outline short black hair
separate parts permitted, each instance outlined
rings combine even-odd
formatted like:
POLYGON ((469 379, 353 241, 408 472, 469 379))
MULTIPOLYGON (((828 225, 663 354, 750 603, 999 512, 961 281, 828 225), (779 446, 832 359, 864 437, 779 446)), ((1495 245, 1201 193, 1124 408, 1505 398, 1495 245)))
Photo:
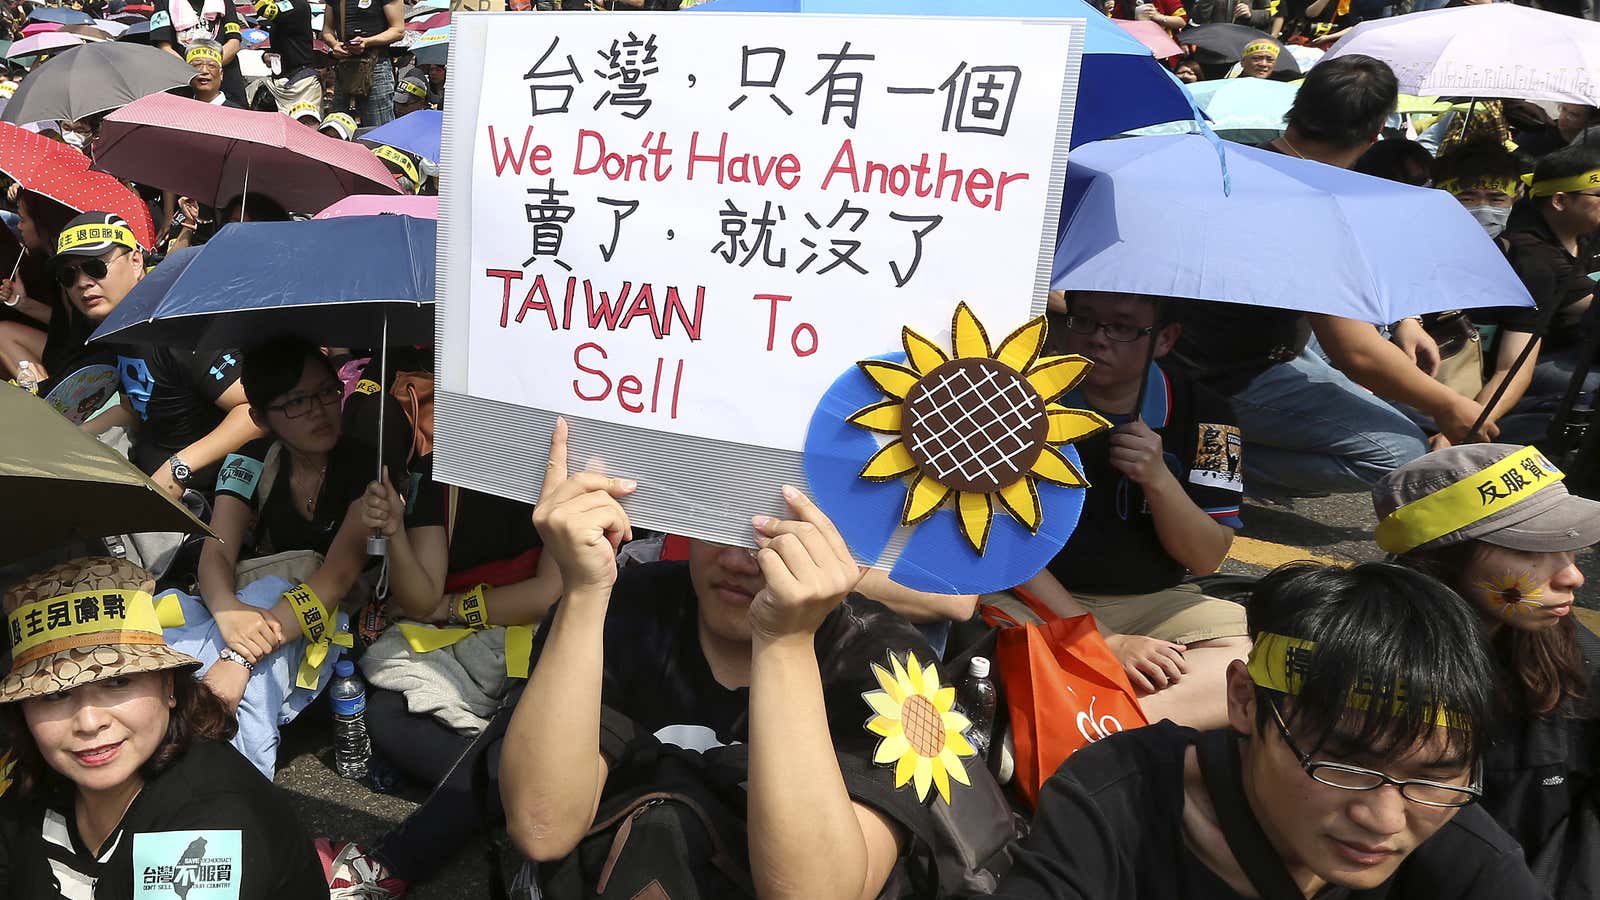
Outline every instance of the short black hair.
MULTIPOLYGON (((1534 167, 1533 178, 1534 182, 1567 178, 1583 174, 1600 168, 1600 144, 1580 143, 1571 144, 1541 157, 1534 167)), ((1548 202, 1549 197, 1534 198, 1543 202, 1548 202)))
MULTIPOLYGON (((1471 605, 1439 581, 1403 566, 1376 562, 1347 567, 1297 563, 1282 567, 1263 578, 1251 591, 1246 621, 1253 641, 1266 632, 1315 643, 1298 693, 1284 714, 1297 732, 1312 736, 1303 752, 1314 753, 1337 735, 1376 757, 1409 750, 1426 742, 1433 735, 1435 710, 1441 707, 1467 724, 1449 729, 1450 752, 1475 765, 1485 753, 1497 720, 1495 671, 1479 617, 1471 605), (1380 686, 1400 686, 1410 700, 1401 704, 1375 702, 1360 710, 1349 703, 1350 693, 1364 682, 1380 686)), ((1262 735, 1272 728, 1265 688, 1258 687, 1256 730, 1262 735)))
POLYGON ((1430 178, 1434 159, 1420 143, 1406 139, 1385 139, 1377 142, 1360 157, 1352 167, 1354 171, 1400 183, 1415 184, 1409 178, 1410 171, 1407 164, 1411 164, 1410 168, 1420 171, 1425 179, 1430 178))
POLYGON ((1376 136, 1396 107, 1398 92, 1397 77, 1386 62, 1360 54, 1351 54, 1320 62, 1313 66, 1299 89, 1285 121, 1305 138, 1330 144, 1342 148, 1356 148, 1376 136))
POLYGON ((267 406, 295 388, 304 374, 307 364, 324 366, 331 375, 337 378, 337 372, 329 359, 316 344, 298 337, 285 337, 272 340, 244 351, 242 355, 240 378, 247 400, 255 410, 264 414, 267 406))
POLYGON ((1454 179, 1471 179, 1487 177, 1500 178, 1517 178, 1532 167, 1522 157, 1494 140, 1477 138, 1459 143, 1439 155, 1434 162, 1433 175, 1435 184, 1454 179))
MULTIPOLYGON (((243 204, 244 222, 274 222, 291 221, 292 218, 282 205, 270 197, 259 192, 242 195, 243 204)), ((241 203, 241 197, 234 197, 222 209, 223 219, 228 219, 227 213, 241 203)))

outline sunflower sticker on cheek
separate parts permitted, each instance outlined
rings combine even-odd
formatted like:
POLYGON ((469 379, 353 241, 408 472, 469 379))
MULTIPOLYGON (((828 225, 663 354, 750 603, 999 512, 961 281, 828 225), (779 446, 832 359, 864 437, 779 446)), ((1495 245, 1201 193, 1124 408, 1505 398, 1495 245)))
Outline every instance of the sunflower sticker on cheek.
POLYGON ((941 685, 934 665, 921 666, 914 653, 908 653, 904 664, 891 652, 889 656, 892 672, 875 663, 870 666, 881 688, 861 695, 875 714, 867 721, 865 729, 881 738, 874 755, 875 764, 894 764, 896 788, 912 783, 920 801, 925 801, 932 786, 948 806, 951 779, 965 785, 971 785, 962 758, 976 755, 976 750, 963 734, 970 726, 969 720, 954 708, 955 688, 941 685))
POLYGON ((1505 572, 1479 580, 1472 585, 1496 614, 1509 619, 1538 611, 1542 605, 1539 601, 1543 594, 1541 582, 1529 570, 1517 573, 1505 572))

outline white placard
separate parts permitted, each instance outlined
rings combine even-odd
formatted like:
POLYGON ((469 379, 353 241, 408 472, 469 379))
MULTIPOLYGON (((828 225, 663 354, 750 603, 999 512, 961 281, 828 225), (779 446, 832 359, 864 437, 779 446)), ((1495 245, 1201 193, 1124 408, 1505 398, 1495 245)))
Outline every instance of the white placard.
MULTIPOLYGON (((947 341, 953 307, 964 299, 991 329, 1010 330, 1042 307, 1054 243, 1084 22, 1076 20, 676 13, 620 16, 462 15, 454 23, 441 209, 440 379, 443 391, 503 412, 520 408, 639 430, 636 441, 611 442, 608 467, 627 474, 631 446, 642 458, 661 433, 755 447, 791 460, 800 452, 812 411, 828 386, 856 360, 897 350, 902 325, 947 341)), ((522 448, 523 440, 473 435, 470 460, 446 428, 440 436, 442 470, 474 485, 524 497, 538 486, 504 485, 482 473, 487 447, 522 448)))

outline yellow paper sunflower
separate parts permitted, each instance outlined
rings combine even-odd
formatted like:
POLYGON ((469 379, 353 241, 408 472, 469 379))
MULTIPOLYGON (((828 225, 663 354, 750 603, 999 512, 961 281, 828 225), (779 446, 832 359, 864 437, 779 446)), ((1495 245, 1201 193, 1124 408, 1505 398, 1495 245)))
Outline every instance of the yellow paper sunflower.
POLYGON ((970 785, 961 757, 974 756, 977 751, 962 733, 971 726, 968 718, 954 710, 955 688, 941 687, 935 666, 921 666, 912 652, 904 664, 891 652, 892 673, 875 663, 870 666, 882 689, 863 693, 863 698, 875 714, 865 725, 868 731, 881 737, 874 756, 874 763, 895 765, 895 787, 913 782, 919 800, 926 800, 931 784, 948 805, 950 799, 950 779, 970 785))
POLYGON ((1037 533, 1043 518, 1037 485, 1040 480, 1067 487, 1086 488, 1089 482, 1057 448, 1110 428, 1110 423, 1094 411, 1069 408, 1054 401, 1080 383, 1093 364, 1078 354, 1040 358, 1046 334, 1045 317, 1035 317, 993 347, 985 329, 963 301, 953 316, 951 354, 908 327, 901 330, 907 365, 880 360, 860 361, 858 367, 889 399, 858 410, 846 420, 864 429, 896 436, 867 461, 859 476, 876 482, 912 477, 901 517, 903 526, 921 523, 953 498, 963 536, 982 555, 991 530, 995 502, 1032 533, 1037 533))

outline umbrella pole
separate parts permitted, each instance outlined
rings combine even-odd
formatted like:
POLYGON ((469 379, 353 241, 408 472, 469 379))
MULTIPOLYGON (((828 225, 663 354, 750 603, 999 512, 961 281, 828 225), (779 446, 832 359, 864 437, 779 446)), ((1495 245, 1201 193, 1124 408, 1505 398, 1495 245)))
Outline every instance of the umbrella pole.
POLYGON ((1484 407, 1477 419, 1464 437, 1462 443, 1469 443, 1473 442, 1492 411, 1504 395, 1512 381, 1547 334, 1559 305, 1551 302, 1546 309, 1542 310, 1533 336, 1518 355, 1503 380, 1484 407))
MULTIPOLYGON (((381 484, 384 478, 384 461, 383 448, 385 433, 385 403, 384 391, 380 390, 377 441, 377 481, 381 484)), ((387 330, 388 322, 387 307, 385 307, 382 322, 379 352, 379 383, 387 387, 387 330)), ((367 553, 371 556, 388 557, 388 539, 378 530, 367 538, 367 553)))

